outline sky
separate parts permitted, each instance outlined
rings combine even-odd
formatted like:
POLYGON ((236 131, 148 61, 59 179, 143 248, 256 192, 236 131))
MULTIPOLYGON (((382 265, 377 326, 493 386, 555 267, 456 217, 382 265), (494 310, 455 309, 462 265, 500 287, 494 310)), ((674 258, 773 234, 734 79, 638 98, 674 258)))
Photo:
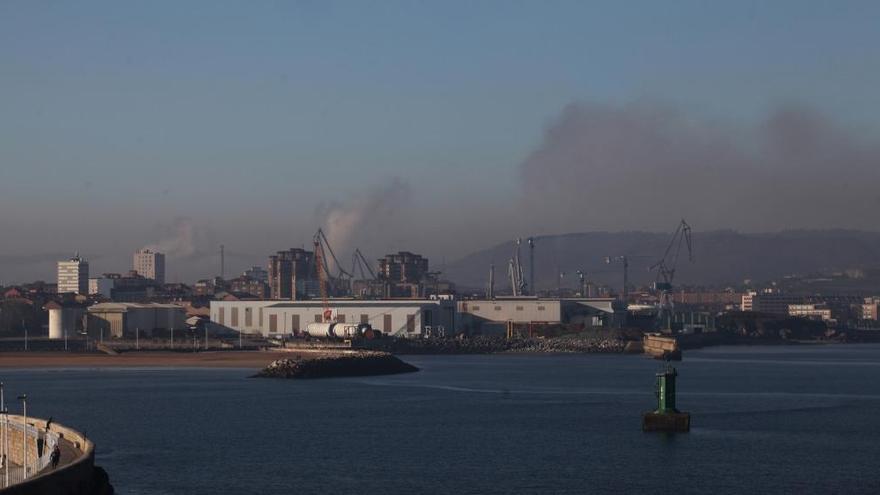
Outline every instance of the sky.
POLYGON ((0 9, 0 284, 54 278, 54 261, 79 252, 91 262, 93 274, 129 270, 133 250, 156 245, 168 251, 168 280, 188 281, 219 274, 218 245, 226 245, 228 274, 241 271, 277 250, 309 245, 316 229, 322 226, 344 259, 357 246, 371 258, 407 249, 429 255, 435 267, 490 245, 520 236, 599 230, 670 230, 683 215, 698 230, 770 231, 791 228, 877 229, 880 133, 879 2, 549 1, 421 2, 241 1, 63 2, 3 0, 0 9))

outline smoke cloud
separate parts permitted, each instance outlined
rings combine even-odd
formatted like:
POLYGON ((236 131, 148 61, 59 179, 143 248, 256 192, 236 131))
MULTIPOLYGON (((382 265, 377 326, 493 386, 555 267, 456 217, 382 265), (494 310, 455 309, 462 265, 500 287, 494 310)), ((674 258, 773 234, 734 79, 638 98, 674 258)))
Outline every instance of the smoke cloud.
POLYGON ((166 228, 167 236, 152 244, 148 244, 145 248, 153 251, 162 253, 171 258, 185 258, 193 256, 197 253, 197 235, 196 228, 192 220, 187 217, 179 217, 174 220, 172 225, 166 228))
POLYGON ((383 237, 397 230, 389 220, 401 210, 409 205, 411 197, 411 189, 408 183, 398 178, 394 178, 386 184, 372 187, 360 193, 356 193, 347 201, 321 204, 318 208, 317 215, 331 246, 338 255, 351 252, 357 247, 374 246, 383 237))
POLYGON ((864 213, 880 209, 880 146, 840 129, 821 115, 803 107, 789 106, 776 109, 761 124, 745 127, 698 120, 670 106, 643 103, 619 106, 590 103, 570 104, 547 129, 542 143, 520 166, 525 208, 538 228, 571 231, 647 229, 668 230, 683 216, 699 229, 728 228, 757 231, 793 228, 855 228, 876 229, 875 219, 864 213))

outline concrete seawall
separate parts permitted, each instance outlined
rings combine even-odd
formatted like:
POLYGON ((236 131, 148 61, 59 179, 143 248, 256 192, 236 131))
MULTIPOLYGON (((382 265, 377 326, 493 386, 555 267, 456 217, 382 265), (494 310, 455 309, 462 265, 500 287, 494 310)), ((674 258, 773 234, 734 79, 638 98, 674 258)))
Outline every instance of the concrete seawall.
MULTIPOLYGON (((109 495, 114 492, 105 472, 94 465, 94 444, 78 431, 53 422, 48 430, 50 435, 57 435, 62 451, 61 461, 55 470, 48 466, 24 481, 0 490, 0 495, 50 494, 67 495, 109 495)), ((10 429, 9 442, 9 462, 22 466, 26 454, 28 466, 35 466, 40 455, 47 456, 45 441, 47 435, 46 420, 28 417, 27 422, 28 426, 33 426, 38 433, 38 440, 29 435, 25 444, 20 429, 10 429)), ((23 417, 16 415, 9 415, 10 424, 22 425, 23 417)))

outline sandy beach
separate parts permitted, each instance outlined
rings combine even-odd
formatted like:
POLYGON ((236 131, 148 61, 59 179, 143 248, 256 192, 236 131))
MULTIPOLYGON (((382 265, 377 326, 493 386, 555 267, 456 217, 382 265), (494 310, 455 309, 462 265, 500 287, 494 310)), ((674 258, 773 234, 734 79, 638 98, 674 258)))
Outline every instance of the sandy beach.
POLYGON ((211 351, 191 353, 185 352, 137 351, 121 353, 117 355, 77 353, 45 352, 28 352, 0 353, 0 368, 58 368, 81 367, 175 367, 225 368, 248 368, 259 369, 264 367, 274 360, 299 355, 317 356, 327 353, 272 351, 211 351))

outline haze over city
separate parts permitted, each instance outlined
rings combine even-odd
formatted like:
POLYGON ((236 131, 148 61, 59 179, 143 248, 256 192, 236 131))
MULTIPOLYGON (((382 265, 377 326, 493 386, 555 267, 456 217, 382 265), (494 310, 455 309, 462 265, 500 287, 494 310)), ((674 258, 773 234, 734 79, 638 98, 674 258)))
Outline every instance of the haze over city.
POLYGON ((880 2, 863 0, 677 0, 445 0, 83 1, 0 0, 0 495, 333 494, 794 493, 880 494, 880 150, 880 2))
POLYGON ((261 263, 275 250, 309 245, 316 228, 323 227, 338 250, 348 253, 358 246, 372 258, 405 248, 426 254, 436 266, 518 236, 574 232, 643 230, 666 233, 683 216, 698 230, 735 229, 746 232, 836 228, 877 230, 876 216, 853 213, 880 209, 878 101, 873 95, 880 82, 876 2, 791 2, 675 3, 564 2, 542 3, 341 3, 327 2, 205 3, 151 2, 147 4, 7 2, 0 4, 0 229, 0 272, 5 283, 54 278, 55 262, 79 251, 91 261, 93 273, 125 270, 135 249, 148 246, 168 254, 168 280, 184 281, 217 274, 219 244, 225 244, 230 273, 261 263))

